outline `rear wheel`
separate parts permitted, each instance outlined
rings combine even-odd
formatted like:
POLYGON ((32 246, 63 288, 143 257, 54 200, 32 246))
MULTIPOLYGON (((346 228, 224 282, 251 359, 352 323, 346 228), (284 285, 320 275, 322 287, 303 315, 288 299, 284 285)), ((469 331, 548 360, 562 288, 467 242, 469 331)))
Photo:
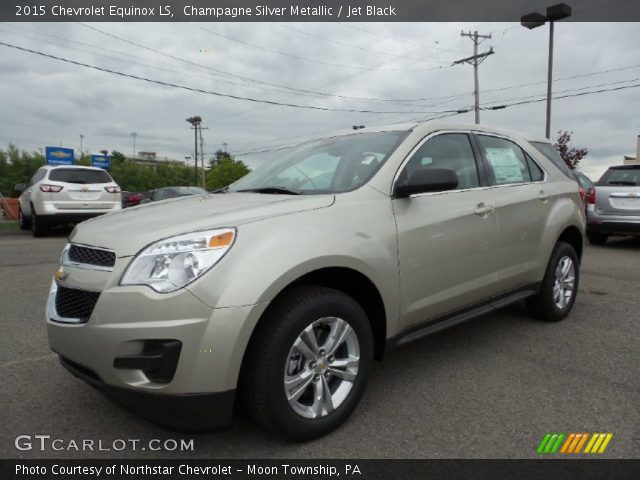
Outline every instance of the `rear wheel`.
POLYGON ((38 215, 36 214, 35 210, 32 205, 31 212, 31 216, 30 221, 32 233, 34 237, 43 237, 46 233, 46 229, 38 215))
POLYGON ((256 331, 246 355, 241 382, 242 396, 248 411, 259 424, 272 433, 287 440, 306 441, 319 437, 337 428, 353 411, 364 392, 373 360, 373 337, 370 324, 360 305, 347 295, 339 291, 322 287, 302 287, 290 291, 269 310, 256 331))
POLYGON ((21 230, 28 230, 32 227, 31 226, 30 218, 25 216, 22 210, 19 206, 19 226, 21 230))
POLYGON ((587 232, 587 238, 590 243, 594 245, 603 245, 607 242, 608 236, 608 235, 602 233, 596 232, 587 232))
POLYGON ((532 314, 541 319, 554 322, 564 319, 572 309, 578 291, 579 275, 579 260, 573 247, 565 242, 558 242, 550 258, 540 291, 537 295, 527 299, 527 307, 532 314))

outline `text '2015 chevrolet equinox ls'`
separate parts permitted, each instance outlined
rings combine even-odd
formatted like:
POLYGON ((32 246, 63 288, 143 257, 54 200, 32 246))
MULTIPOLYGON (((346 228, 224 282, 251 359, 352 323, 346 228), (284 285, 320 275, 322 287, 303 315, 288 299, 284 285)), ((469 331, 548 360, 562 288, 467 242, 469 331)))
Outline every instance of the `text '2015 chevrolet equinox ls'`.
POLYGON ((333 430, 351 414, 363 394, 374 359, 381 359, 386 350, 525 298, 532 313, 547 321, 560 321, 570 312, 577 294, 585 219, 577 184, 538 149, 544 142, 486 127, 429 123, 357 132, 305 143, 219 192, 151 203, 80 223, 70 236, 51 287, 46 316, 50 345, 67 369, 142 415, 172 428, 203 429, 228 425, 237 396, 260 425, 283 438, 310 440, 333 430))

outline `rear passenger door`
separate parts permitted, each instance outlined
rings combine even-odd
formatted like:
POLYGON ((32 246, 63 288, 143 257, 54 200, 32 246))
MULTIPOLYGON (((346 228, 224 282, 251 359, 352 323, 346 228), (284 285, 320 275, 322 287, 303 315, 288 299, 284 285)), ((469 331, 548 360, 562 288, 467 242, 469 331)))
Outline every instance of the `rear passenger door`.
POLYGON ((393 198, 393 206, 397 224, 399 257, 401 310, 400 328, 404 329, 447 314, 485 299, 495 293, 497 276, 495 270, 497 239, 497 226, 492 189, 487 187, 477 161, 470 133, 448 132, 434 135, 419 144, 400 169, 395 183, 408 183, 412 172, 420 168, 444 168, 454 170, 459 181, 457 190, 416 194, 406 198, 393 198))
POLYGON ((541 167, 514 141, 506 137, 482 133, 476 133, 476 139, 487 170, 495 201, 498 230, 498 247, 496 259, 496 267, 500 291, 506 291, 531 284, 534 280, 534 273, 539 266, 541 244, 552 202, 545 184, 545 174, 541 167))

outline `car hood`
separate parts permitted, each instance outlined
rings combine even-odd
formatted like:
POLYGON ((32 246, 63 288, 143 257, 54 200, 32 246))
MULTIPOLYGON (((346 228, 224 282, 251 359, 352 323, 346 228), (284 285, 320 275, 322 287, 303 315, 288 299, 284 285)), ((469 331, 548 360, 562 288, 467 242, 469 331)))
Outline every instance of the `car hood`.
POLYGON ((144 247, 155 241, 175 235, 218 227, 231 227, 263 219, 331 206, 334 201, 334 195, 296 195, 245 193, 234 192, 191 196, 177 198, 145 204, 95 218, 78 224, 70 238, 74 243, 103 247, 114 250, 118 257, 134 255, 144 247))

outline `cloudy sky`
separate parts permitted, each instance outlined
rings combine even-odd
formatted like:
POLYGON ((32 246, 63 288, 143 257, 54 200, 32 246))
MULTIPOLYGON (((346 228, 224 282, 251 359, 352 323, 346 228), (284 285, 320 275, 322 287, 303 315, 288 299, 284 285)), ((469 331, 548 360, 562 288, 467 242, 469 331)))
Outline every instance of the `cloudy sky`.
MULTIPOLYGON (((453 61, 473 54, 472 40, 459 36, 462 29, 493 35, 479 47, 483 52, 493 46, 495 53, 480 66, 481 105, 486 107, 546 98, 547 26, 530 31, 515 23, 458 24, 454 23, 244 23, 189 24, 101 23, 0 23, 0 41, 64 58, 136 76, 212 92, 326 109, 316 110, 257 103, 175 88, 123 77, 0 46, 0 147, 11 143, 29 151, 55 144, 80 149, 80 134, 84 134, 84 150, 95 153, 104 148, 131 154, 133 147, 131 132, 137 132, 136 150, 154 151, 162 158, 182 159, 193 152, 193 135, 184 119, 195 114, 203 117, 205 152, 209 155, 226 143, 229 150, 253 166, 279 154, 277 148, 355 125, 382 125, 445 115, 447 111, 470 108, 473 103, 473 68, 468 65, 451 66, 453 61)), ((559 96, 640 85, 640 23, 557 23, 554 92, 559 96)), ((637 136, 640 132, 640 88, 623 88, 618 90, 554 100, 551 131, 572 130, 575 145, 590 149, 581 170, 596 179, 608 165, 621 163, 623 155, 635 155, 637 136)), ((541 101, 481 113, 481 123, 544 136, 545 102, 541 101)), ((450 117, 459 122, 473 122, 473 112, 450 117)))

